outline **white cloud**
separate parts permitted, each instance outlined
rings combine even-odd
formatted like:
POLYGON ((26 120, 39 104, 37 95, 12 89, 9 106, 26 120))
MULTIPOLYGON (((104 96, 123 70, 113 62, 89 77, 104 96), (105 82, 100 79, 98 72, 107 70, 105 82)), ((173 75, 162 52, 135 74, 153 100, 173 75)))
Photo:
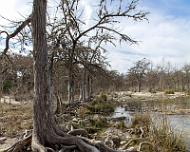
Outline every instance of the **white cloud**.
MULTIPOLYGON (((140 41, 138 45, 131 45, 127 44, 117 45, 117 48, 109 46, 107 46, 109 52, 108 57, 113 69, 117 69, 121 72, 126 72, 127 70, 135 61, 145 57, 152 59, 156 63, 162 62, 163 58, 170 61, 174 64, 181 65, 181 64, 189 62, 190 56, 190 27, 190 21, 184 16, 176 16, 172 14, 169 14, 159 6, 158 8, 150 8, 143 6, 142 2, 143 10, 147 10, 152 13, 148 16, 149 20, 149 23, 145 22, 136 23, 126 20, 122 21, 122 23, 120 27, 122 32, 124 32, 133 38, 140 41)), ((1 2, 0 9, 0 14, 10 19, 21 18, 19 13, 24 14, 30 14, 32 7, 31 0, 27 0, 23 2, 23 0, 6 0, 1 2)), ((96 1, 88 0, 81 0, 81 4, 84 8, 84 12, 83 17, 86 22, 85 29, 94 23, 90 20, 95 11, 92 6, 95 5, 96 1)), ((169 6, 173 9, 174 6, 169 6)), ((49 8, 51 5, 49 2, 49 8)), ((0 24, 3 24, 2 20, 0 24)), ((162 0, 163 2, 166 0, 162 0)))
POLYGON ((4 16, 5 17, 13 20, 14 18, 14 20, 20 18, 21 18, 21 14, 24 14, 24 16, 31 13, 31 8, 32 6, 29 0, 27 0, 23 2, 23 0, 4 0, 6 1, 2 1, 0 7, 0 15, 4 16))
POLYGON ((88 0, 81 0, 81 6, 82 6, 84 10, 83 14, 84 12, 83 17, 83 18, 86 24, 85 24, 83 28, 86 28, 90 26, 91 22, 90 20, 92 16, 93 10, 92 6, 90 5, 90 1, 88 0))
POLYGON ((142 41, 137 45, 132 45, 124 44, 120 47, 110 49, 117 51, 115 52, 111 51, 110 56, 112 59, 111 64, 113 67, 113 69, 117 69, 122 72, 126 72, 123 69, 129 65, 131 65, 127 62, 122 62, 123 65, 119 65, 123 57, 125 56, 135 61, 141 58, 146 57, 153 60, 154 63, 158 63, 162 61, 163 58, 169 61, 174 65, 181 65, 189 61, 190 57, 190 38, 189 40, 190 32, 190 21, 185 18, 178 18, 166 15, 166 14, 155 12, 153 11, 149 17, 149 23, 145 22, 135 23, 130 23, 127 21, 122 21, 121 27, 122 27, 121 31, 131 36, 137 40, 142 41), (117 60, 113 58, 112 53, 113 53, 116 58, 117 55, 117 60), (130 53, 127 52, 134 52, 130 53))

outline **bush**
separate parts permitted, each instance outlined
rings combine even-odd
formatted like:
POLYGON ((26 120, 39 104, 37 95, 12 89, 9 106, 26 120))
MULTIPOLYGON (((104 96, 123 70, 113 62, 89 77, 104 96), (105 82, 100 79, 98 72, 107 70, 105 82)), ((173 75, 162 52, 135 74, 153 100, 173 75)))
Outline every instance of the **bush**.
POLYGON ((166 89, 165 94, 175 94, 175 91, 173 90, 167 90, 166 89))
POLYGON ((107 102, 98 102, 94 101, 88 106, 88 110, 92 112, 98 113, 102 112, 103 113, 107 113, 114 112, 114 105, 107 102))
POLYGON ((107 101, 107 95, 103 93, 99 94, 101 95, 96 96, 91 104, 90 103, 87 107, 90 112, 97 113, 107 113, 114 112, 114 104, 111 103, 107 101))
POLYGON ((9 92, 13 85, 11 81, 10 80, 6 80, 3 84, 3 92, 5 93, 9 93, 9 92))

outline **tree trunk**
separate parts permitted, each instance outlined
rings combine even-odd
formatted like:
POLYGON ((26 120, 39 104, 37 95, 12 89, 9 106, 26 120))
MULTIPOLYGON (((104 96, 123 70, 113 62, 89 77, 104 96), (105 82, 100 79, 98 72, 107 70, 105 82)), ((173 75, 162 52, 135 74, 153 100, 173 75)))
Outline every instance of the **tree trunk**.
POLYGON ((50 79, 49 75, 48 58, 47 46, 46 33, 46 13, 47 1, 45 0, 34 0, 33 5, 32 27, 33 31, 32 30, 33 42, 33 49, 34 71, 34 92, 33 113, 33 132, 35 140, 38 140, 41 144, 45 145, 48 140, 49 140, 47 135, 54 131, 53 130, 52 124, 54 124, 54 120, 52 108, 52 99, 50 87, 50 79))
POLYGON ((88 93, 90 98, 93 94, 93 90, 92 87, 93 83, 92 76, 91 78, 89 74, 88 77, 88 93))
MULTIPOLYGON (((55 145, 64 145, 68 146, 73 147, 81 152, 118 152, 109 148, 101 143, 93 144, 88 141, 78 137, 67 134, 59 128, 56 125, 52 108, 52 104, 51 87, 48 63, 47 45, 46 34, 46 14, 47 0, 34 0, 33 3, 32 29, 33 42, 34 74, 34 91, 33 114, 33 130, 32 143, 32 147, 34 151, 42 152, 46 152, 48 151, 46 146, 53 148, 55 148, 55 145)), ((19 146, 22 143, 18 142, 19 146)), ((65 151, 64 149, 60 151, 65 151)), ((55 150, 50 150, 53 151, 55 150)))
POLYGON ((139 80, 138 83, 138 92, 141 92, 141 80, 139 80))
POLYGON ((56 101, 56 109, 55 113, 58 114, 62 113, 62 102, 59 91, 56 91, 55 95, 56 101))
POLYGON ((80 101, 84 102, 86 98, 86 69, 84 68, 82 73, 82 77, 80 85, 80 101))
POLYGON ((55 144, 61 144, 71 146, 76 145, 80 151, 87 152, 99 152, 95 147, 90 145, 86 143, 81 139, 77 137, 73 137, 70 135, 66 134, 64 130, 63 131, 56 125, 52 108, 52 99, 50 86, 50 82, 48 62, 47 46, 46 33, 46 14, 47 0, 33 0, 33 7, 32 26, 33 30, 32 35, 33 35, 34 65, 34 91, 33 114, 33 127, 32 146, 34 151, 43 152, 48 152, 46 146, 55 147, 55 144))
POLYGON ((74 102, 74 95, 75 94, 74 90, 75 92, 74 87, 74 80, 72 72, 72 71, 73 70, 69 71, 69 75, 68 86, 68 102, 70 103, 74 102))
POLYGON ((93 92, 92 87, 92 79, 89 74, 88 72, 87 77, 87 99, 89 100, 92 95, 93 92))
POLYGON ((80 101, 87 101, 90 97, 92 94, 92 82, 89 74, 87 70, 85 69, 83 69, 82 78, 80 86, 80 101))

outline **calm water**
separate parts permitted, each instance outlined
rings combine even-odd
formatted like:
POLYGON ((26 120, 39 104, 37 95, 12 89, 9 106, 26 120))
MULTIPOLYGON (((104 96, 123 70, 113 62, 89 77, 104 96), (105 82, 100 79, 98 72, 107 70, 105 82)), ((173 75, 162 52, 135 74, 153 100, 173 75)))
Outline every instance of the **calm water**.
POLYGON ((151 113, 150 115, 154 124, 159 126, 159 124, 162 124, 162 120, 167 120, 167 121, 170 125, 170 126, 174 132, 174 133, 178 134, 182 136, 186 144, 189 151, 190 152, 190 115, 169 115, 163 114, 156 112, 158 113, 151 113))
POLYGON ((129 126, 132 122, 133 114, 137 112, 140 112, 151 111, 151 114, 150 114, 153 121, 154 122, 160 122, 157 120, 161 120, 162 117, 168 118, 167 119, 171 126, 174 131, 182 136, 187 144, 187 146, 190 152, 190 116, 189 114, 183 115, 168 115, 158 112, 159 110, 166 111, 174 111, 178 109, 190 109, 190 99, 188 98, 185 99, 174 99, 174 101, 172 102, 161 102, 155 101, 157 102, 152 101, 150 104, 150 101, 144 102, 140 101, 139 103, 135 102, 136 103, 129 103, 124 107, 117 107, 115 110, 113 117, 117 118, 120 117, 126 117, 126 124, 129 124, 129 126), (155 111, 157 112, 152 112, 155 111))

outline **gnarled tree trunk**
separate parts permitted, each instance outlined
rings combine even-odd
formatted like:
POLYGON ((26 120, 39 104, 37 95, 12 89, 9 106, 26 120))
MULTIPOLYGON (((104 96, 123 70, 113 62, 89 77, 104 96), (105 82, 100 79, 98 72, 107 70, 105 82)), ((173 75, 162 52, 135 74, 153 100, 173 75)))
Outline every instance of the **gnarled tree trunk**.
POLYGON ((53 128, 54 120, 52 108, 51 103, 52 105, 52 99, 50 87, 50 79, 49 74, 48 59, 46 33, 46 13, 47 1, 45 0, 34 0, 33 5, 32 23, 33 47, 34 72, 34 92, 33 113, 33 139, 38 141, 39 143, 44 145, 48 142, 49 138, 49 135, 53 134, 54 130, 53 128))
MULTIPOLYGON (((85 139, 79 137, 75 137, 71 135, 66 133, 57 126, 56 125, 52 108, 52 104, 51 87, 49 70, 48 63, 47 45, 46 34, 46 14, 47 0, 34 0, 33 5, 32 27, 33 29, 32 36, 33 34, 34 64, 34 91, 33 114, 33 127, 32 146, 34 151, 43 152, 47 152, 47 146, 54 148, 56 144, 60 145, 61 144, 66 146, 68 151, 72 151, 71 148, 81 152, 117 152, 116 150, 112 150, 101 143, 93 144, 89 141, 85 139)), ((64 149, 60 151, 65 151, 64 149)), ((55 150, 50 150, 53 151, 55 150)))

